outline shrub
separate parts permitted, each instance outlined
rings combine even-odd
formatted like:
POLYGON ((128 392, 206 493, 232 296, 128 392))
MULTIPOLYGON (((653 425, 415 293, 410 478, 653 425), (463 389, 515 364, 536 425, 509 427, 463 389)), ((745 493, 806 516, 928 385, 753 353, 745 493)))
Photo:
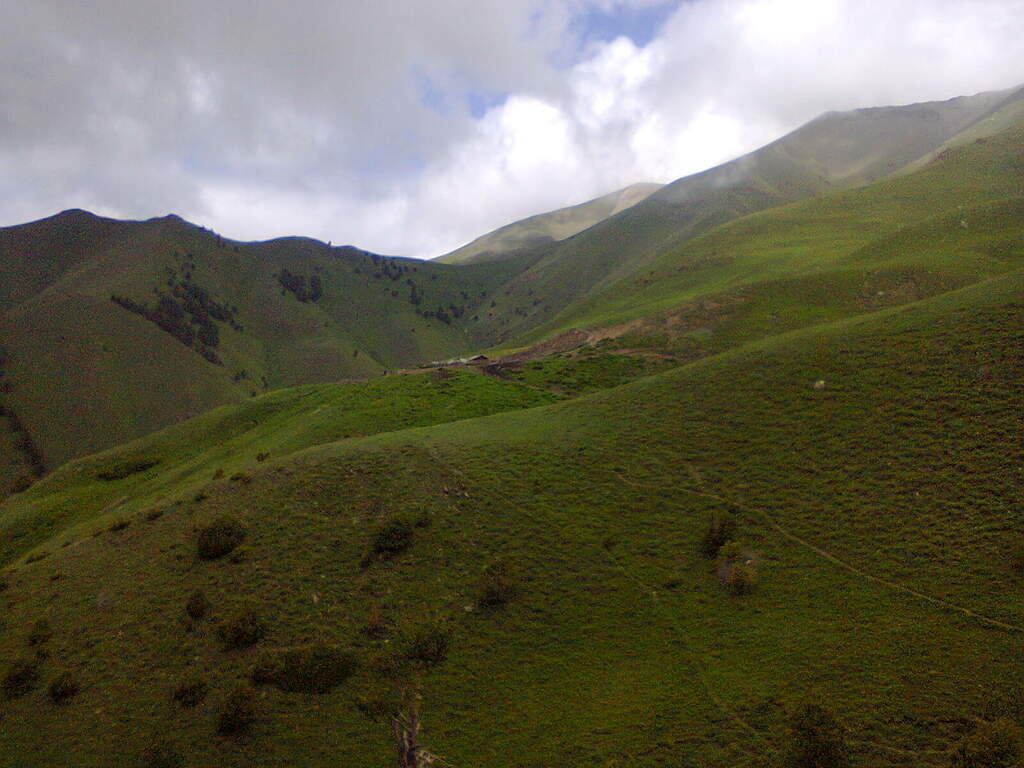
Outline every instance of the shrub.
POLYGON ((955 747, 951 756, 951 765, 955 768, 1015 768, 1020 765, 1024 752, 1022 748, 1022 733, 1020 727, 1006 717, 990 722, 982 722, 955 747))
POLYGON ((708 559, 714 559, 724 545, 735 539, 738 528, 735 518, 727 513, 713 516, 701 542, 700 549, 702 555, 708 559))
POLYGON ((101 480, 108 481, 113 481, 123 479, 131 475, 143 472, 157 465, 160 460, 142 459, 137 459, 121 462, 113 465, 97 473, 96 477, 101 480))
POLYGON ((331 645, 315 644, 277 650, 264 654, 252 672, 253 683, 262 684, 271 684, 283 691, 291 693, 327 693, 343 683, 354 673, 357 667, 357 659, 353 654, 331 645))
POLYGON ((197 621, 203 619, 208 613, 211 605, 204 592, 200 590, 195 590, 186 602, 185 610, 187 615, 192 619, 197 621))
POLYGON ((43 618, 35 622, 27 637, 27 641, 30 646, 39 646, 44 644, 52 638, 53 633, 48 621, 43 618))
POLYGON ((255 720, 256 712, 256 696, 252 687, 244 684, 239 684, 227 695, 217 719, 217 732, 222 735, 231 736, 239 735, 247 731, 255 720))
POLYGON ((511 576, 507 564, 500 560, 489 564, 483 569, 478 590, 478 601, 480 605, 489 608, 498 608, 505 605, 515 596, 517 589, 514 580, 511 576))
POLYGON ((52 680, 49 687, 49 695, 52 702, 59 705, 68 703, 80 690, 79 685, 70 672, 65 671, 52 680))
POLYGON ((427 666, 437 665, 447 659, 451 640, 449 631, 440 624, 435 622, 420 626, 405 638, 404 649, 406 659, 413 662, 427 666))
POLYGON ((120 519, 115 521, 109 526, 108 530, 111 532, 117 532, 125 529, 130 526, 130 521, 126 519, 120 519))
POLYGON ((199 705, 204 699, 208 690, 208 686, 204 679, 194 676, 190 676, 182 679, 178 682, 172 694, 171 701, 186 709, 192 709, 199 705))
POLYGON ((156 520, 163 516, 164 512, 160 509, 152 509, 145 514, 145 520, 151 522, 156 520))
POLYGON ((12 483, 10 493, 13 494, 19 494, 29 489, 35 482, 35 477, 31 474, 24 474, 15 479, 12 483))
POLYGON ((211 560, 219 558, 229 553, 242 543, 246 535, 246 531, 240 522, 233 518, 224 516, 214 520, 199 529, 197 540, 197 555, 204 560, 211 560))
POLYGON ((367 562, 375 557, 380 558, 389 558, 402 553, 411 546, 414 534, 414 526, 406 519, 395 519, 383 523, 376 530, 371 540, 369 558, 363 558, 367 562))
POLYGON ((256 456, 256 462, 264 462, 269 459, 271 453, 267 452, 259 452, 256 456))
POLYGON ((38 680, 39 674, 38 663, 35 659, 19 658, 10 664, 0 684, 4 697, 9 700, 23 696, 34 688, 38 680))
POLYGON ((261 640, 265 633, 265 625, 253 609, 245 609, 221 624, 217 629, 217 634, 225 650, 236 650, 251 647, 261 640))
POLYGON ((223 468, 218 468, 214 473, 212 477, 213 480, 217 480, 221 479, 225 476, 225 472, 223 468))
POLYGON ((140 768, 180 768, 184 765, 184 761, 181 755, 168 743, 161 741, 147 747, 143 752, 139 764, 140 768))
POLYGON ((848 748, 845 739, 845 730, 832 714, 818 703, 806 703, 795 712, 790 722, 789 741, 784 765, 788 768, 844 768, 849 765, 848 748))
POLYGON ((738 596, 748 594, 753 590, 758 581, 756 566, 752 555, 748 552, 737 542, 733 541, 721 547, 716 560, 716 571, 719 578, 731 594, 738 596))

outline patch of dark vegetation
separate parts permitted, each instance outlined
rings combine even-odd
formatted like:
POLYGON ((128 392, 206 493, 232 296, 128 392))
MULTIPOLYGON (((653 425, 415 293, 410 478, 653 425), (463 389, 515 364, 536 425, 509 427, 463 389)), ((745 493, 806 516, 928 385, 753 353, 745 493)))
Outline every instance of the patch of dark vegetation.
POLYGON ((274 276, 284 289, 290 292, 301 302, 316 302, 322 297, 322 283, 320 277, 314 274, 308 278, 302 275, 293 273, 286 269, 282 269, 280 273, 274 276))
POLYGON ((160 459, 135 459, 116 463, 98 472, 96 478, 105 481, 114 481, 123 479, 128 477, 148 470, 160 463, 160 459))
POLYGON ((256 462, 264 462, 269 459, 271 453, 267 452, 259 452, 256 456, 256 462))
POLYGON ((28 467, 28 473, 16 479, 12 488, 12 493, 21 493, 28 489, 37 479, 45 474, 45 464, 41 453, 30 434, 14 411, 8 407, 4 407, 3 415, 8 419, 10 428, 15 437, 13 443, 14 447, 22 456, 28 467))
POLYGON ((182 768, 185 764, 184 759, 176 749, 167 742, 159 741, 144 749, 140 758, 139 768, 182 768))
POLYGON ((715 564, 716 572, 720 580, 730 594, 736 596, 749 595, 757 585, 758 579, 756 564, 754 556, 737 542, 731 541, 720 548, 715 564))
POLYGON ((39 677, 39 663, 36 659, 20 658, 10 663, 0 683, 0 689, 5 699, 10 700, 18 698, 30 692, 37 684, 39 677))
POLYGON ((490 609, 498 609, 509 603, 515 596, 517 592, 517 584, 510 571, 508 564, 503 560, 496 560, 483 568, 477 592, 477 600, 480 606, 490 609))
POLYGON ((802 705, 791 717, 788 738, 783 765, 789 768, 847 768, 850 764, 849 752, 844 728, 828 710, 818 703, 809 702, 802 705))
POLYGON ((203 702, 208 691, 208 686, 205 680, 197 676, 188 676, 180 679, 171 695, 171 701, 185 709, 193 709, 203 702))
POLYGON ((1009 563, 1010 567, 1015 573, 1024 575, 1024 542, 1018 542, 1011 550, 1009 554, 1009 563))
POLYGON ((373 534, 367 551, 362 559, 361 564, 366 567, 376 560, 383 560, 392 558, 404 552, 412 545, 414 534, 414 524, 405 518, 397 518, 381 523, 373 534))
POLYGON ((53 636, 53 632, 47 619, 40 619, 34 623, 27 637, 27 642, 29 646, 36 647, 46 644, 53 636))
POLYGON ((54 704, 61 705, 66 704, 79 693, 80 687, 77 681, 70 672, 65 671, 61 673, 51 681, 48 691, 50 699, 54 704))
POLYGON ((270 684, 285 692, 322 694, 330 692, 351 677, 357 669, 358 663, 355 655, 336 646, 320 644, 315 644, 271 651, 263 655, 252 672, 252 681, 259 685, 270 684))
POLYGON ((125 529, 130 526, 130 520, 124 519, 120 519, 115 521, 109 526, 108 531, 112 532, 116 532, 121 531, 125 529))
POLYGON ((240 484, 250 484, 252 481, 252 477, 245 473, 240 472, 232 475, 229 479, 230 482, 240 484))
POLYGON ((1017 768, 1024 757, 1024 736, 1019 726, 1008 718, 1001 718, 995 721, 979 723, 973 731, 965 736, 952 751, 950 765, 954 768, 1017 768))
POLYGON ((156 520, 163 516, 164 511, 160 509, 152 509, 145 513, 144 520, 151 522, 156 520))
POLYGON ((256 695, 254 690, 250 685, 238 684, 227 696, 221 708, 217 721, 217 733, 226 736, 239 736, 248 731, 256 719, 256 695))
POLYGON ((243 542, 246 536, 246 530, 237 519, 226 515, 211 521, 199 529, 197 537, 197 556, 203 560, 215 560, 231 552, 243 542))
POLYGON ((250 607, 237 613, 217 627, 217 635, 224 649, 228 651, 245 649, 251 647, 260 641, 266 633, 266 627, 260 616, 250 607))
POLYGON ((738 530, 737 522, 731 514, 726 513, 713 516, 705 533, 700 545, 700 552, 707 560, 716 558, 721 548, 728 543, 735 540, 738 530))
POLYGON ((188 617, 195 621, 199 621, 207 616, 212 605, 202 590, 196 590, 188 599, 185 606, 185 611, 188 617))
POLYGON ((152 323, 187 347, 193 349, 212 364, 223 365, 214 348, 219 347, 220 333, 216 321, 227 323, 237 330, 241 328, 234 320, 235 309, 213 300, 207 290, 191 280, 191 274, 186 271, 184 279, 177 280, 173 277, 167 281, 173 295, 162 294, 158 298, 156 307, 151 309, 146 305, 119 294, 112 294, 109 299, 119 306, 142 317, 152 323))
POLYGON ((448 628, 439 622, 431 622, 416 627, 403 638, 403 651, 405 659, 415 664, 426 666, 434 666, 446 660, 450 649, 451 641, 451 634, 448 628))

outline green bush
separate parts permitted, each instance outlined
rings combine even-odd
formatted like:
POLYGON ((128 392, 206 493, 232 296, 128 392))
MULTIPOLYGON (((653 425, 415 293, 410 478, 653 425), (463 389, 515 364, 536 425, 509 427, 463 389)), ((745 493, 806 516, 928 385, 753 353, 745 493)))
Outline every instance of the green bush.
POLYGON ((404 552, 411 546, 414 535, 414 524, 402 517, 381 523, 373 533, 367 553, 362 559, 361 565, 366 568, 376 559, 388 559, 404 552))
POLYGON ((239 521, 231 517, 223 516, 209 522, 198 531, 197 542, 197 553, 200 559, 207 560, 217 559, 229 553, 241 544, 247 535, 245 529, 239 521))
POLYGON ((785 768, 845 768, 850 764, 848 747, 845 738, 845 730, 832 714, 819 704, 814 702, 802 705, 791 718, 787 746, 784 763, 785 768))
POLYGON ((722 547, 735 539, 738 531, 738 526, 734 517, 727 513, 713 516, 705 533, 700 545, 700 552, 707 559, 714 559, 722 547))
POLYGON ((28 646, 38 646, 43 645, 49 641, 52 637, 53 633, 48 621, 45 619, 40 619, 34 623, 27 637, 28 646))
POLYGON ((517 591, 517 587, 507 565, 504 561, 499 560, 485 566, 482 572, 479 585, 477 598, 480 605, 486 608, 498 608, 503 606, 513 599, 517 591))
POLYGON ((173 746, 166 742, 161 741, 147 747, 143 752, 139 764, 140 768, 182 768, 184 761, 182 757, 173 746))
POLYGON ((239 735, 247 731, 255 720, 256 714, 256 696, 252 687, 244 684, 239 684, 228 695, 222 705, 217 722, 217 732, 222 735, 231 736, 239 735))
POLYGON ((758 582, 758 576, 755 562, 752 554, 744 550, 740 543, 732 541, 721 547, 715 562, 716 573, 723 584, 732 595, 739 596, 751 593, 758 582))
POLYGON ((228 619, 217 628, 217 634, 225 650, 237 650, 251 647, 261 640, 265 633, 265 624, 253 609, 245 609, 228 619))
POLYGON ((77 682, 70 672, 65 671, 52 680, 49 687, 49 695, 52 702, 59 705, 66 704, 78 693, 80 689, 77 682))
POLYGON ((204 592, 200 590, 195 590, 186 602, 185 611, 189 618, 197 621, 203 619, 209 612, 211 605, 204 592))
POLYGON ((1021 728, 1007 717, 990 722, 982 722, 955 747, 951 756, 951 765, 955 768, 1017 768, 1024 757, 1022 733, 1021 728))
POLYGON ((192 709, 199 705, 204 699, 208 690, 208 686, 204 679, 197 676, 186 676, 178 682, 172 694, 171 701, 186 709, 192 709))
POLYGON ((420 626, 406 636, 404 644, 404 654, 406 659, 412 662, 426 666, 433 666, 439 664, 447 659, 451 641, 450 632, 442 624, 434 622, 420 626))
POLYGON ((136 459, 117 463, 97 473, 96 477, 101 480, 108 481, 116 481, 147 470, 159 464, 159 460, 147 459, 136 459))
POLYGON ((33 689, 38 681, 39 675, 38 661, 34 659, 21 658, 12 661, 0 682, 0 689, 3 693, 4 698, 9 700, 17 698, 26 694, 33 689))
POLYGON ((327 693, 343 683, 355 672, 358 665, 355 655, 332 645, 316 644, 272 651, 263 655, 252 672, 253 683, 270 684, 285 692, 294 693, 327 693))

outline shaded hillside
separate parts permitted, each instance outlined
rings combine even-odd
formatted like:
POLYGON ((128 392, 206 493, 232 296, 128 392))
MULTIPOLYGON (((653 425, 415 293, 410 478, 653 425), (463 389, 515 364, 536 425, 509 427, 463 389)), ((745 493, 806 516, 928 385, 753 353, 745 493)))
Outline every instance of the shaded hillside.
MULTIPOLYGON (((155 465, 104 490, 99 483, 65 485, 68 505, 92 511, 76 528, 51 527, 49 541, 3 572, 1 656, 19 692, 3 703, 0 762, 32 759, 53 766, 137 765, 157 754, 186 765, 388 765, 394 749, 386 702, 392 685, 420 681, 424 744, 454 766, 702 765, 714 768, 769 765, 788 748, 790 714, 812 692, 839 718, 856 768, 945 765, 950 749, 982 719, 1012 715, 1022 682, 1017 654, 1024 623, 1013 553, 1019 542, 1019 383, 1024 274, 1018 270, 942 296, 768 339, 618 388, 552 405, 461 422, 334 442, 289 455, 284 445, 244 481, 216 480, 191 502, 150 506, 153 483, 172 482, 180 467, 155 465), (700 553, 712 518, 733 515, 739 548, 757 569, 750 591, 732 594, 724 573, 700 553), (197 530, 231 518, 245 540, 224 558, 199 559, 197 530), (319 642, 325 651, 313 677, 285 678, 272 666, 319 642), (497 557, 513 587, 500 602, 483 602, 497 557), (238 712, 239 695, 251 705, 239 730, 223 733, 224 712, 238 712), (78 691, 55 705, 47 687, 58 678, 78 691), (247 679, 256 690, 251 700, 232 692, 247 679), (197 589, 207 607, 186 612, 197 589)), ((219 441, 216 420, 195 423, 195 475, 213 476, 223 458, 203 453, 219 441)), ((30 491, 40 497, 80 473, 136 456, 126 448, 71 465, 30 491)), ((0 514, 44 515, 40 506, 11 500, 0 514)), ((148 446, 173 444, 158 434, 148 446)))
POLYGON ((498 260, 520 251, 534 249, 565 239, 607 218, 639 203, 661 188, 659 184, 639 183, 581 204, 534 216, 509 224, 476 239, 461 248, 437 258, 438 263, 461 264, 498 260))
POLYGON ((239 401, 273 388, 311 382, 378 375, 385 370, 470 351, 475 345, 465 330, 470 310, 518 268, 515 262, 459 268, 381 256, 295 237, 261 243, 235 243, 173 216, 142 222, 116 222, 71 210, 40 222, 0 230, 0 285, 5 285, 5 310, 0 317, 0 344, 5 354, 0 402, 16 413, 51 469, 72 457, 114 445, 222 404, 239 401))
POLYGON ((931 152, 968 128, 1024 96, 1024 90, 1010 90, 923 104, 828 113, 758 151, 713 169, 668 184, 642 202, 548 249, 546 255, 503 287, 493 308, 482 308, 479 333, 494 343, 514 343, 523 333, 544 324, 577 301, 588 299, 594 292, 648 269, 660 256, 693 237, 744 215, 880 178, 931 152))

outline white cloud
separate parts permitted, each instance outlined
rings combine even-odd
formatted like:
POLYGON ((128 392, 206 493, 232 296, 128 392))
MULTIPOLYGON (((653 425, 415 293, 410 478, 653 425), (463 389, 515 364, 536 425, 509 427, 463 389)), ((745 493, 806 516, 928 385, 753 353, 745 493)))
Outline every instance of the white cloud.
POLYGON ((945 98, 1024 82, 1024 38, 1018 31, 1024 0, 691 0, 681 4, 653 41, 641 48, 626 39, 582 43, 577 21, 586 9, 658 4, 661 0, 442 0, 428 4, 381 0, 368 4, 255 0, 165 3, 113 0, 82 4, 40 0, 5 11, 14 34, 0 46, 0 168, 0 223, 11 223, 76 205, 130 218, 177 212, 234 238, 306 234, 384 252, 433 256, 513 219, 584 200, 636 181, 671 180, 749 151, 827 110, 945 98), (506 97, 477 120, 469 111, 470 91, 506 97))

